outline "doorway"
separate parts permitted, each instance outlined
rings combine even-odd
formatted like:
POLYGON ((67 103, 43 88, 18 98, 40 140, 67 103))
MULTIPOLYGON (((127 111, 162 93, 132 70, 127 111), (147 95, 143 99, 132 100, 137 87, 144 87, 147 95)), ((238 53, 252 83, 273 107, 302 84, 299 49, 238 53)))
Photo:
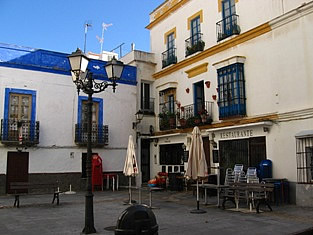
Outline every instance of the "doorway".
POLYGON ((148 139, 141 139, 141 167, 142 179, 142 183, 147 183, 150 179, 150 140, 148 139))
POLYGON ((199 111, 201 111, 205 106, 204 107, 205 103, 204 87, 204 83, 205 82, 201 81, 194 84, 194 115, 197 116, 199 111))
MULTIPOLYGON (((10 194, 10 193, 14 193, 14 191, 10 189, 10 183, 13 182, 28 182, 29 157, 29 153, 27 152, 8 152, 7 159, 7 171, 6 188, 6 192, 10 194)), ((20 193, 27 193, 27 188, 26 190, 20 191, 20 193)))

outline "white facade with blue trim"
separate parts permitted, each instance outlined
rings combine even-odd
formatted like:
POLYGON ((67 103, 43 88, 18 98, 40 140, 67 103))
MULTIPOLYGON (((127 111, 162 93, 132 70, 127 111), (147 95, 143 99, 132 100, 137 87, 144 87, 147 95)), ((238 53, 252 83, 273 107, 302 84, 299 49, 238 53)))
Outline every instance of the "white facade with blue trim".
MULTIPOLYGON (((14 180, 15 171, 19 171, 18 166, 14 167, 14 163, 23 158, 21 170, 27 171, 29 181, 59 181, 61 190, 69 190, 69 185, 72 184, 72 190, 84 189, 84 178, 82 180, 83 156, 87 149, 84 144, 83 104, 87 97, 84 93, 77 94, 76 86, 72 82, 67 54, 6 44, 0 44, 0 108, 1 130, 0 157, 0 193, 6 193, 8 189, 8 182, 14 180), (80 124, 82 129, 77 128, 80 124)), ((103 171, 108 172, 122 172, 129 135, 134 134, 131 126, 136 110, 136 93, 137 77, 135 67, 126 65, 122 77, 118 82, 117 90, 114 94, 109 88, 104 92, 94 95, 94 124, 101 129, 93 134, 93 138, 100 143, 93 148, 93 153, 97 153, 101 156, 103 163, 103 171)), ((89 68, 97 79, 105 80, 105 61, 91 60, 89 68)))

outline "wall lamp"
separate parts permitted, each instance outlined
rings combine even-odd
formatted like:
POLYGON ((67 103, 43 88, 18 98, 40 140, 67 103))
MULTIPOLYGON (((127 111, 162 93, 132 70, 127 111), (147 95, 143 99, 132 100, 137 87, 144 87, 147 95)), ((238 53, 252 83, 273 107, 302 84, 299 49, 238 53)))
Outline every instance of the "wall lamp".
POLYGON ((155 138, 154 141, 154 146, 157 147, 159 139, 157 138, 155 138))
POLYGON ((136 129, 138 124, 140 123, 144 116, 144 113, 140 110, 135 114, 136 118, 136 122, 131 123, 133 124, 133 129, 136 129))

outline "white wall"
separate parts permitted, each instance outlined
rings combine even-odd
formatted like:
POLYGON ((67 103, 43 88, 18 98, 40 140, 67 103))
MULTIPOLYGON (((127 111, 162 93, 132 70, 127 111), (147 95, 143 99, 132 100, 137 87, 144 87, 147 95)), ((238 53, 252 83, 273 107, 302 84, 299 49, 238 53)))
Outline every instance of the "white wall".
MULTIPOLYGON (((40 137, 38 146, 27 149, 30 153, 29 172, 36 173, 81 172, 81 156, 82 152, 86 152, 86 147, 79 148, 74 142, 75 134, 75 125, 77 122, 77 117, 78 99, 76 89, 72 81, 70 76, 61 75, 50 73, 10 68, 0 67, 0 117, 3 118, 4 106, 4 88, 11 88, 35 90, 37 95, 36 100, 36 121, 40 121, 40 137), (74 158, 69 154, 74 152, 74 158)), ((105 91, 93 96, 103 98, 103 125, 109 125, 109 145, 102 148, 95 148, 92 152, 98 152, 103 160, 103 169, 106 171, 122 171, 125 158, 129 135, 134 134, 131 126, 136 108, 136 86, 122 84, 118 84, 115 94, 110 87, 105 91)), ((6 173, 6 153, 8 148, 0 143, 0 173, 6 173)), ((14 147, 10 151, 17 151, 14 147)), ((80 95, 84 95, 81 91, 80 95)))

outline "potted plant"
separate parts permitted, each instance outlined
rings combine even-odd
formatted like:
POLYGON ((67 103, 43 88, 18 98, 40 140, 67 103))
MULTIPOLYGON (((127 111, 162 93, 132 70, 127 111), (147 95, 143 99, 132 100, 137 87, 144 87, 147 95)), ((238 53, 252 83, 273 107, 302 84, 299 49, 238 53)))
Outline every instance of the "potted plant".
POLYGON ((168 116, 169 120, 169 124, 171 128, 175 128, 176 124, 176 117, 175 113, 169 113, 168 116))
POLYGON ((186 126, 187 122, 185 118, 180 118, 179 121, 180 125, 182 128, 186 126))
POLYGON ((208 117, 208 113, 206 109, 205 108, 201 109, 198 113, 200 115, 202 123, 206 123, 208 117))

